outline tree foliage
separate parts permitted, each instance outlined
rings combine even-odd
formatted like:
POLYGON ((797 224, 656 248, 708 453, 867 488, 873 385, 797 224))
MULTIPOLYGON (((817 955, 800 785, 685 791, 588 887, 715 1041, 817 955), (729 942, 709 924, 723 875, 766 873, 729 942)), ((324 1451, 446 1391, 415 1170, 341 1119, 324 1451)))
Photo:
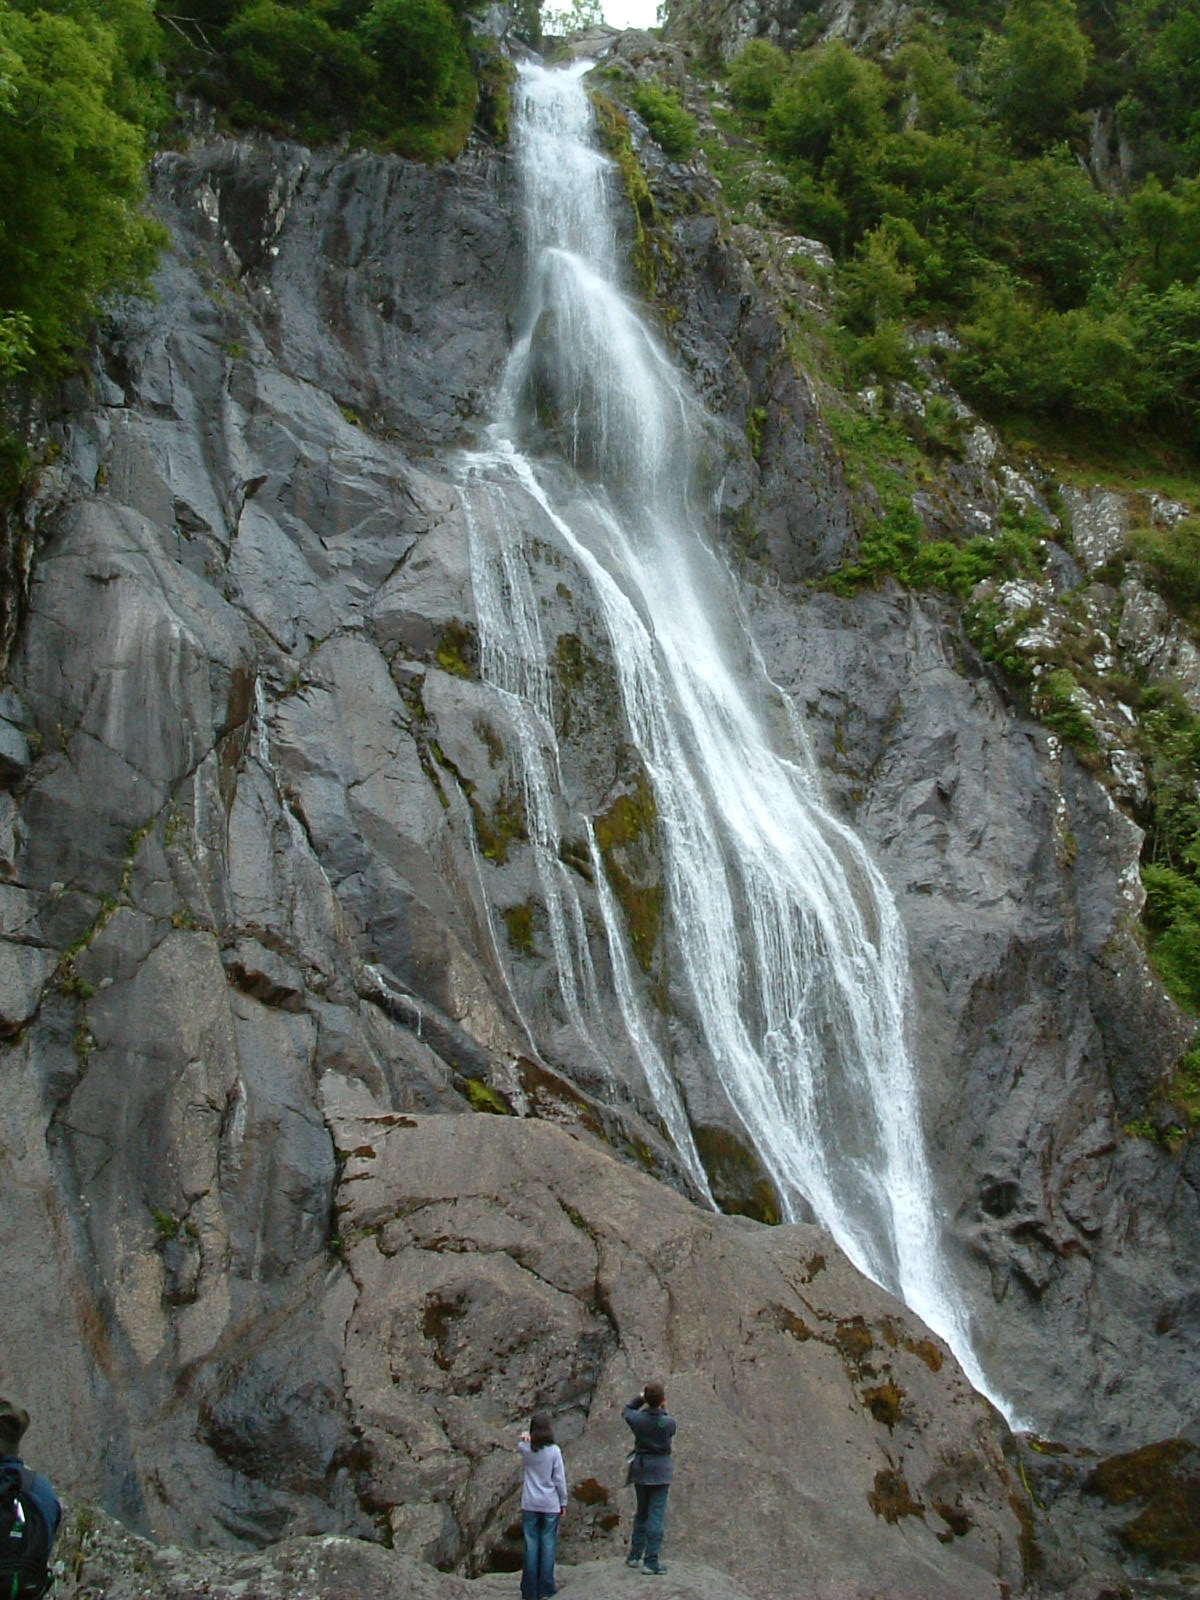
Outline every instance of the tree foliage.
POLYGON ((148 119, 159 112, 159 92, 151 75, 156 29, 148 0, 88 0, 62 5, 0 4, 0 370, 10 375, 28 366, 44 379, 59 373, 72 357, 98 304, 108 295, 143 283, 154 261, 159 232, 143 215, 148 119))
POLYGON ((356 28, 378 69, 382 91, 400 103, 407 103, 434 112, 450 100, 456 83, 468 67, 461 28, 444 0, 374 0, 356 28))
POLYGON ((631 102, 646 124, 652 136, 668 156, 681 161, 686 160, 691 154, 696 143, 697 121, 685 108, 678 94, 670 87, 651 81, 637 85, 631 96, 631 102))
POLYGON ((1087 80, 1092 47, 1077 22, 1074 0, 1013 0, 999 34, 990 36, 979 64, 985 91, 1007 134, 1017 149, 1032 151, 1044 148, 1067 133, 1087 80))
MULTIPOLYGON (((470 28, 455 0, 209 0, 188 0, 186 15, 173 13, 176 71, 241 125, 261 124, 317 142, 348 134, 418 157, 452 157, 462 149, 471 127, 482 78, 488 78, 490 61, 485 50, 472 51, 470 28)), ((527 39, 537 40, 537 15, 531 0, 522 0, 520 26, 527 39)), ((496 82, 489 82, 490 124, 503 127, 506 107, 494 105, 496 82)))
POLYGON ((778 46, 764 39, 756 39, 747 43, 730 67, 728 75, 728 86, 731 98, 740 109, 753 116, 762 117, 770 110, 777 91, 787 74, 789 67, 788 56, 778 46))
MULTIPOLYGON (((1093 54, 1070 0, 1018 0, 957 61, 937 35, 919 33, 888 61, 872 62, 836 40, 784 59, 771 45, 747 51, 730 68, 730 96, 760 123, 787 186, 773 207, 784 221, 829 243, 839 263, 837 300, 854 376, 897 377, 907 369, 903 323, 934 316, 956 328, 961 347, 950 363, 953 379, 984 408, 1078 420, 1103 431, 1150 427, 1195 448, 1200 438, 1200 176, 1149 174, 1129 197, 1101 191, 1085 171, 1073 140, 1093 54)), ((1124 43, 1114 35, 1110 92, 1123 88, 1124 43)), ((1158 50, 1178 47, 1181 34, 1164 20, 1158 50)))

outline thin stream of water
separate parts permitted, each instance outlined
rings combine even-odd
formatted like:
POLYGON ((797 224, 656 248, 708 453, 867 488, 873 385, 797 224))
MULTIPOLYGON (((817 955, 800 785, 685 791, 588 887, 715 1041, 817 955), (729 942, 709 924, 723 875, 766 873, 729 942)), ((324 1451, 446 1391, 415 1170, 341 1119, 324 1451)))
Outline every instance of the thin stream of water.
MULTIPOLYGON (((744 628, 729 573, 713 553, 703 463, 716 429, 621 285, 610 165, 597 150, 581 65, 561 72, 523 66, 515 99, 515 135, 524 187, 530 264, 526 317, 508 364, 487 448, 465 458, 463 476, 484 677, 505 697, 521 751, 530 837, 547 910, 564 1009, 577 1033, 603 1053, 603 1021, 574 877, 560 859, 563 827, 550 665, 531 574, 532 539, 552 537, 586 581, 610 641, 628 734, 653 788, 672 936, 713 1072, 775 1185, 788 1218, 814 1213, 861 1270, 899 1295, 952 1346, 974 1384, 988 1393, 945 1260, 925 1152, 916 1079, 906 1040, 907 956, 897 911, 880 874, 853 833, 827 812, 797 712, 769 679, 744 628)), ((650 1095, 685 1167, 709 1195, 681 1092, 642 1012, 619 918, 589 826, 588 831, 619 1011, 650 1095)))

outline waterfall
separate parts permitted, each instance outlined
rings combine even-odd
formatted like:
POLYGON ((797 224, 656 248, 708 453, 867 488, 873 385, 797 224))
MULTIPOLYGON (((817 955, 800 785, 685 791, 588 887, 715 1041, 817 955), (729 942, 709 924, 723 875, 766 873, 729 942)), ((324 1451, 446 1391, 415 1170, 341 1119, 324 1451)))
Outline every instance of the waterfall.
MULTIPOLYGON (((562 861, 563 813, 549 663, 531 573, 534 544, 552 542, 586 580, 619 677, 622 715, 653 792, 677 979, 688 987, 710 1069, 777 1189, 787 1219, 815 1214, 859 1269, 903 1298, 953 1349, 975 1385, 988 1393, 946 1263, 924 1147, 916 1077, 906 1042, 907 958, 899 916, 880 874, 853 833, 827 812, 797 711, 767 676, 743 625, 732 579, 712 546, 713 497, 703 477, 716 452, 716 426, 690 393, 672 358, 624 291, 614 223, 614 166, 598 151, 581 63, 560 72, 524 65, 515 94, 514 136, 524 190, 530 270, 525 315, 508 363, 487 445, 463 459, 461 491, 467 517, 483 676, 501 698, 520 751, 531 847, 548 918, 564 1011, 577 1035, 604 1056, 604 1023, 575 875, 562 861)), ((588 820, 584 819, 625 1041, 678 1156, 704 1195, 710 1192, 680 1090, 642 1009, 620 918, 588 820)))

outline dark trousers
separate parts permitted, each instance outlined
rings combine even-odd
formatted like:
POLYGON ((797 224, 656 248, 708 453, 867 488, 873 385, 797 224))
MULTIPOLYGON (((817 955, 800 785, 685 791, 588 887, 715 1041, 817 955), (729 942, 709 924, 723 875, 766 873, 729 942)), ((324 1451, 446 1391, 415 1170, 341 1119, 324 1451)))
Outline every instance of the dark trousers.
POLYGON ((525 1555, 521 1583, 522 1600, 546 1600, 557 1593, 554 1571, 560 1518, 557 1514, 522 1511, 522 1518, 525 1546, 525 1555))
POLYGON ((636 1508, 632 1531, 630 1556, 653 1564, 657 1563, 663 1539, 667 1501, 670 1485, 647 1485, 635 1483, 636 1508))

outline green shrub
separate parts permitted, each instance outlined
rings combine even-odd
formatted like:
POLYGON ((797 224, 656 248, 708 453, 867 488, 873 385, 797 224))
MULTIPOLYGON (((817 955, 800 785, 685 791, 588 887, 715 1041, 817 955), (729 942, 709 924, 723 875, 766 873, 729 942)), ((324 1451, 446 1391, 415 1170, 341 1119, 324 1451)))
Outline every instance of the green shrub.
POLYGON ((1200 719, 1186 703, 1176 685, 1166 682, 1143 691, 1140 703, 1140 729, 1145 746, 1152 812, 1143 853, 1145 859, 1194 876, 1200 874, 1200 719))
POLYGON ((637 85, 630 98, 631 103, 646 124, 651 135, 668 156, 677 161, 687 160, 696 146, 697 121, 685 108, 677 93, 671 88, 652 82, 637 85))
POLYGON ((1147 895, 1145 921, 1150 937, 1150 953, 1154 965, 1165 986, 1178 1003, 1193 1011, 1200 1011, 1200 883, 1168 866, 1152 864, 1144 867, 1142 876, 1147 895))
MULTIPOLYGON (((845 594, 888 575, 908 587, 939 590, 965 599, 985 579, 1030 575, 1038 572, 1038 543, 1045 530, 1041 520, 1010 505, 1003 508, 997 533, 960 542, 953 539, 929 539, 897 473, 876 464, 870 476, 887 510, 864 532, 855 561, 842 566, 827 582, 833 592, 845 594)), ((1007 618, 993 607, 984 619, 979 613, 969 625, 976 640, 993 638, 1008 628, 1007 618)), ((876 440, 886 436, 886 429, 876 429, 876 440)))
POLYGON ((381 90, 398 105, 422 115, 435 114, 446 102, 466 61, 461 26, 444 0, 374 0, 355 29, 379 70, 381 90))
POLYGON ((1057 732, 1071 745, 1083 748, 1095 748, 1096 736, 1090 719, 1080 700, 1080 687, 1073 673, 1067 668, 1057 668, 1047 673, 1037 681, 1033 699, 1034 708, 1043 723, 1057 732))
POLYGON ((775 93, 767 120, 767 145, 784 159, 800 159, 818 176, 832 155, 849 152, 851 146, 876 147, 882 142, 886 126, 884 117, 885 81, 877 65, 857 55, 839 39, 801 58, 775 93))
POLYGON ((839 276, 838 287, 838 306, 845 324, 852 332, 871 333, 883 322, 896 321, 906 312, 912 301, 917 283, 916 273, 904 258, 910 240, 905 224, 889 219, 865 236, 839 276))
POLYGON ((769 110, 775 94, 788 72, 788 58, 780 48, 766 40, 757 39, 749 42, 730 65, 727 80, 730 98, 739 109, 751 116, 763 118, 769 110))
POLYGON ((1156 587, 1183 611, 1193 613, 1200 605, 1200 518, 1192 517, 1166 527, 1144 527, 1131 530, 1127 542, 1130 553, 1150 570, 1156 587))

